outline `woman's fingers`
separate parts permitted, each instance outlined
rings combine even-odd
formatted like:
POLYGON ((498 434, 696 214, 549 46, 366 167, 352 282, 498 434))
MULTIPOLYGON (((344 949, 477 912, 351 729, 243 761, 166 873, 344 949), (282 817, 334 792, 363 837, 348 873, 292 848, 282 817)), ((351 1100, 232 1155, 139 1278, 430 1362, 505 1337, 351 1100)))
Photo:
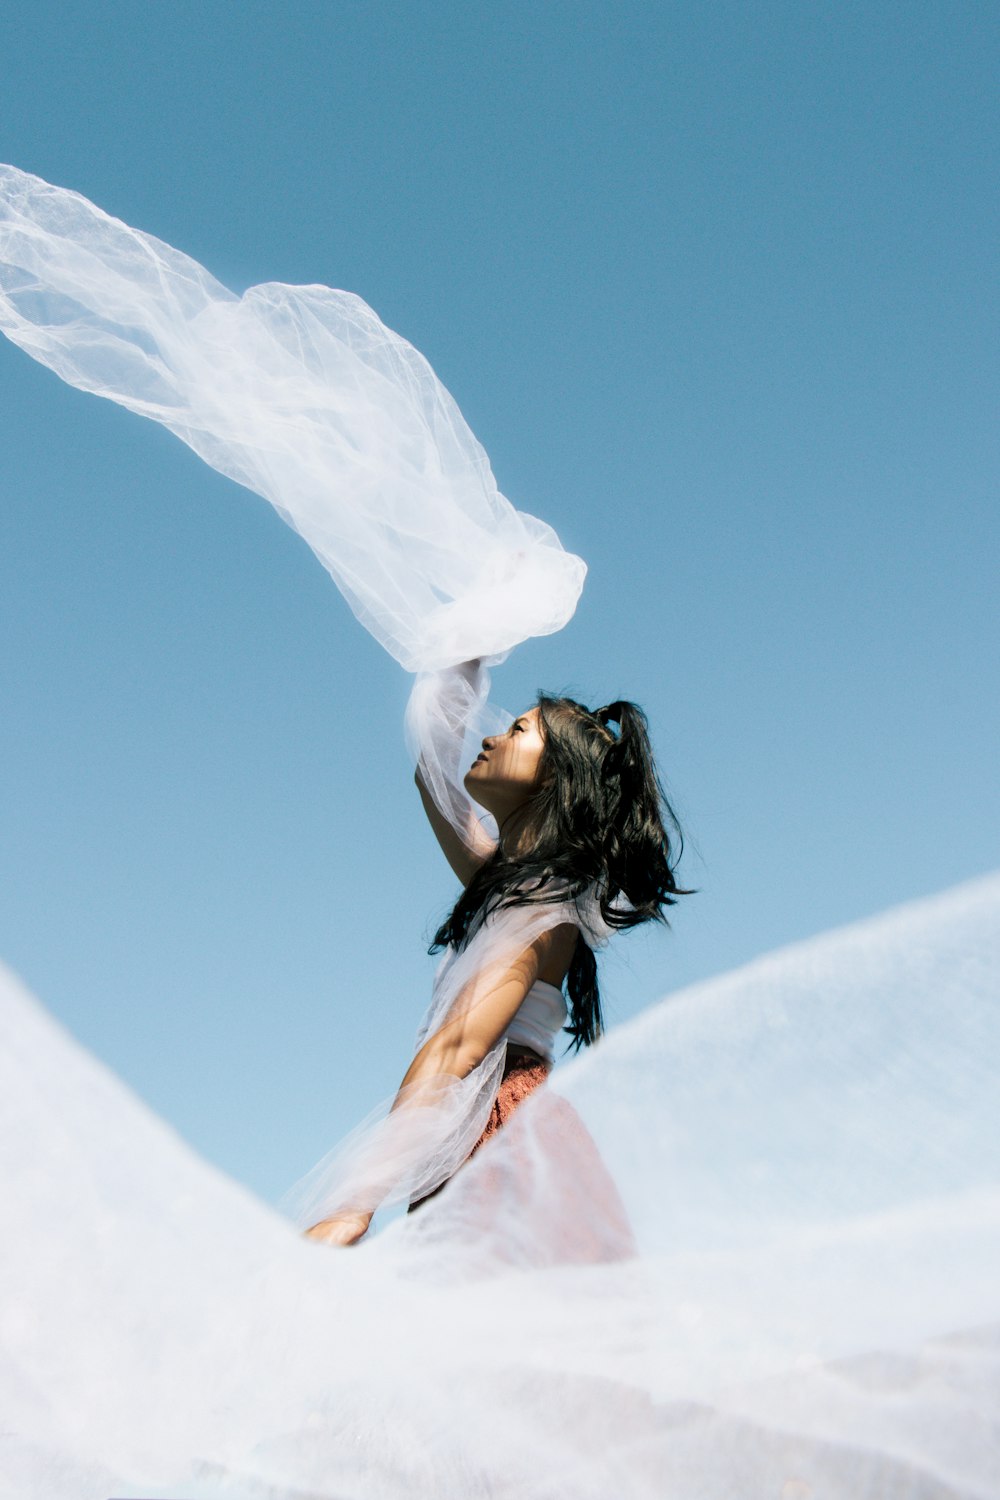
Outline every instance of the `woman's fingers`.
POLYGON ((320 1221, 305 1231, 304 1237, 326 1244, 348 1246, 360 1240, 368 1230, 372 1215, 364 1213, 345 1213, 320 1221))

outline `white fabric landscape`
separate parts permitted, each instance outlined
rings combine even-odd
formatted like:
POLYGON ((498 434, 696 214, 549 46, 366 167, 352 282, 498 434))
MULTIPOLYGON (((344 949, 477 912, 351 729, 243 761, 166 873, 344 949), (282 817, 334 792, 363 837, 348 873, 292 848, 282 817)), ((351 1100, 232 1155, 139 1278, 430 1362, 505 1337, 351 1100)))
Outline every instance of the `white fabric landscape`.
POLYGON ((996 1497, 1000 1405, 1000 873, 768 956, 662 1001, 558 1072, 433 1201, 350 1250, 304 1242, 293 1226, 202 1161, 101 1064, 81 1049, 9 975, 0 995, 0 1182, 2 1186, 2 1494, 25 1500, 106 1500, 110 1496, 300 1500, 513 1497, 553 1500, 718 1500, 996 1497), (592 1205, 611 1177, 632 1224, 632 1250, 609 1237, 592 1205))

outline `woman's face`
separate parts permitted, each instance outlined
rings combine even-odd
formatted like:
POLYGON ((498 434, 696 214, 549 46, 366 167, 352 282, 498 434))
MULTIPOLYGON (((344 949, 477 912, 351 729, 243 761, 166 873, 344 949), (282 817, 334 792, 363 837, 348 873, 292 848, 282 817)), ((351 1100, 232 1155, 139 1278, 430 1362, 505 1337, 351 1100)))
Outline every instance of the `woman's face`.
POLYGON ((540 767, 544 746, 544 731, 539 709, 535 706, 517 717, 504 734, 486 737, 482 742, 482 751, 464 776, 464 784, 471 797, 495 816, 501 819, 529 800, 540 788, 543 783, 540 767))

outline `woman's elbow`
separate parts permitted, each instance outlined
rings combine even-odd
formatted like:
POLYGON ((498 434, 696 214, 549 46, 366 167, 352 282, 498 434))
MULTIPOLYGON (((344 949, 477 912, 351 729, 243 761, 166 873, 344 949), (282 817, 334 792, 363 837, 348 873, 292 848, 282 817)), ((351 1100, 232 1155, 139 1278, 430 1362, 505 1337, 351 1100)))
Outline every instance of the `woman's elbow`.
POLYGON ((486 1057, 490 1049, 472 1040, 467 1039, 441 1043, 435 1047, 427 1060, 434 1072, 448 1074, 460 1078, 464 1078, 474 1071, 486 1057))

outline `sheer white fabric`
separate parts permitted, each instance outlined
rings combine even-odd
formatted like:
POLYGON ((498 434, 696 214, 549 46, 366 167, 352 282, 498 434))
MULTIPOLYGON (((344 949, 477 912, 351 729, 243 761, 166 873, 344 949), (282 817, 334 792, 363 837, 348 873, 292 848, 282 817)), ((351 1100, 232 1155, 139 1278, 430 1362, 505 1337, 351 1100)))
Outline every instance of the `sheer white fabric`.
POLYGON ((494 819, 473 801, 463 783, 485 735, 501 733, 509 726, 512 717, 489 702, 490 676, 484 661, 474 660, 433 672, 418 673, 407 706, 403 727, 409 752, 438 808, 443 812, 472 854, 485 858, 497 839, 494 819))
POLYGON ((0 330, 66 381, 164 424, 215 468, 266 498, 311 546, 365 626, 408 671, 425 671, 479 657, 499 657, 525 638, 559 630, 574 611, 586 570, 582 560, 563 551, 551 526, 514 508, 499 492, 486 455, 427 361, 412 345, 384 325, 359 296, 324 286, 256 285, 238 297, 180 251, 109 216, 81 195, 0 164, 0 330))
POLYGON ((215 1500, 363 1496, 378 1500, 609 1500, 860 1500, 995 1500, 1000 1438, 1000 874, 787 949, 665 999, 556 1072, 434 1200, 346 1252, 313 1245, 244 1189, 204 1162, 0 970, 0 1172, 6 1231, 0 1238, 0 1489, 23 1500, 106 1500, 109 1495, 215 1500))

